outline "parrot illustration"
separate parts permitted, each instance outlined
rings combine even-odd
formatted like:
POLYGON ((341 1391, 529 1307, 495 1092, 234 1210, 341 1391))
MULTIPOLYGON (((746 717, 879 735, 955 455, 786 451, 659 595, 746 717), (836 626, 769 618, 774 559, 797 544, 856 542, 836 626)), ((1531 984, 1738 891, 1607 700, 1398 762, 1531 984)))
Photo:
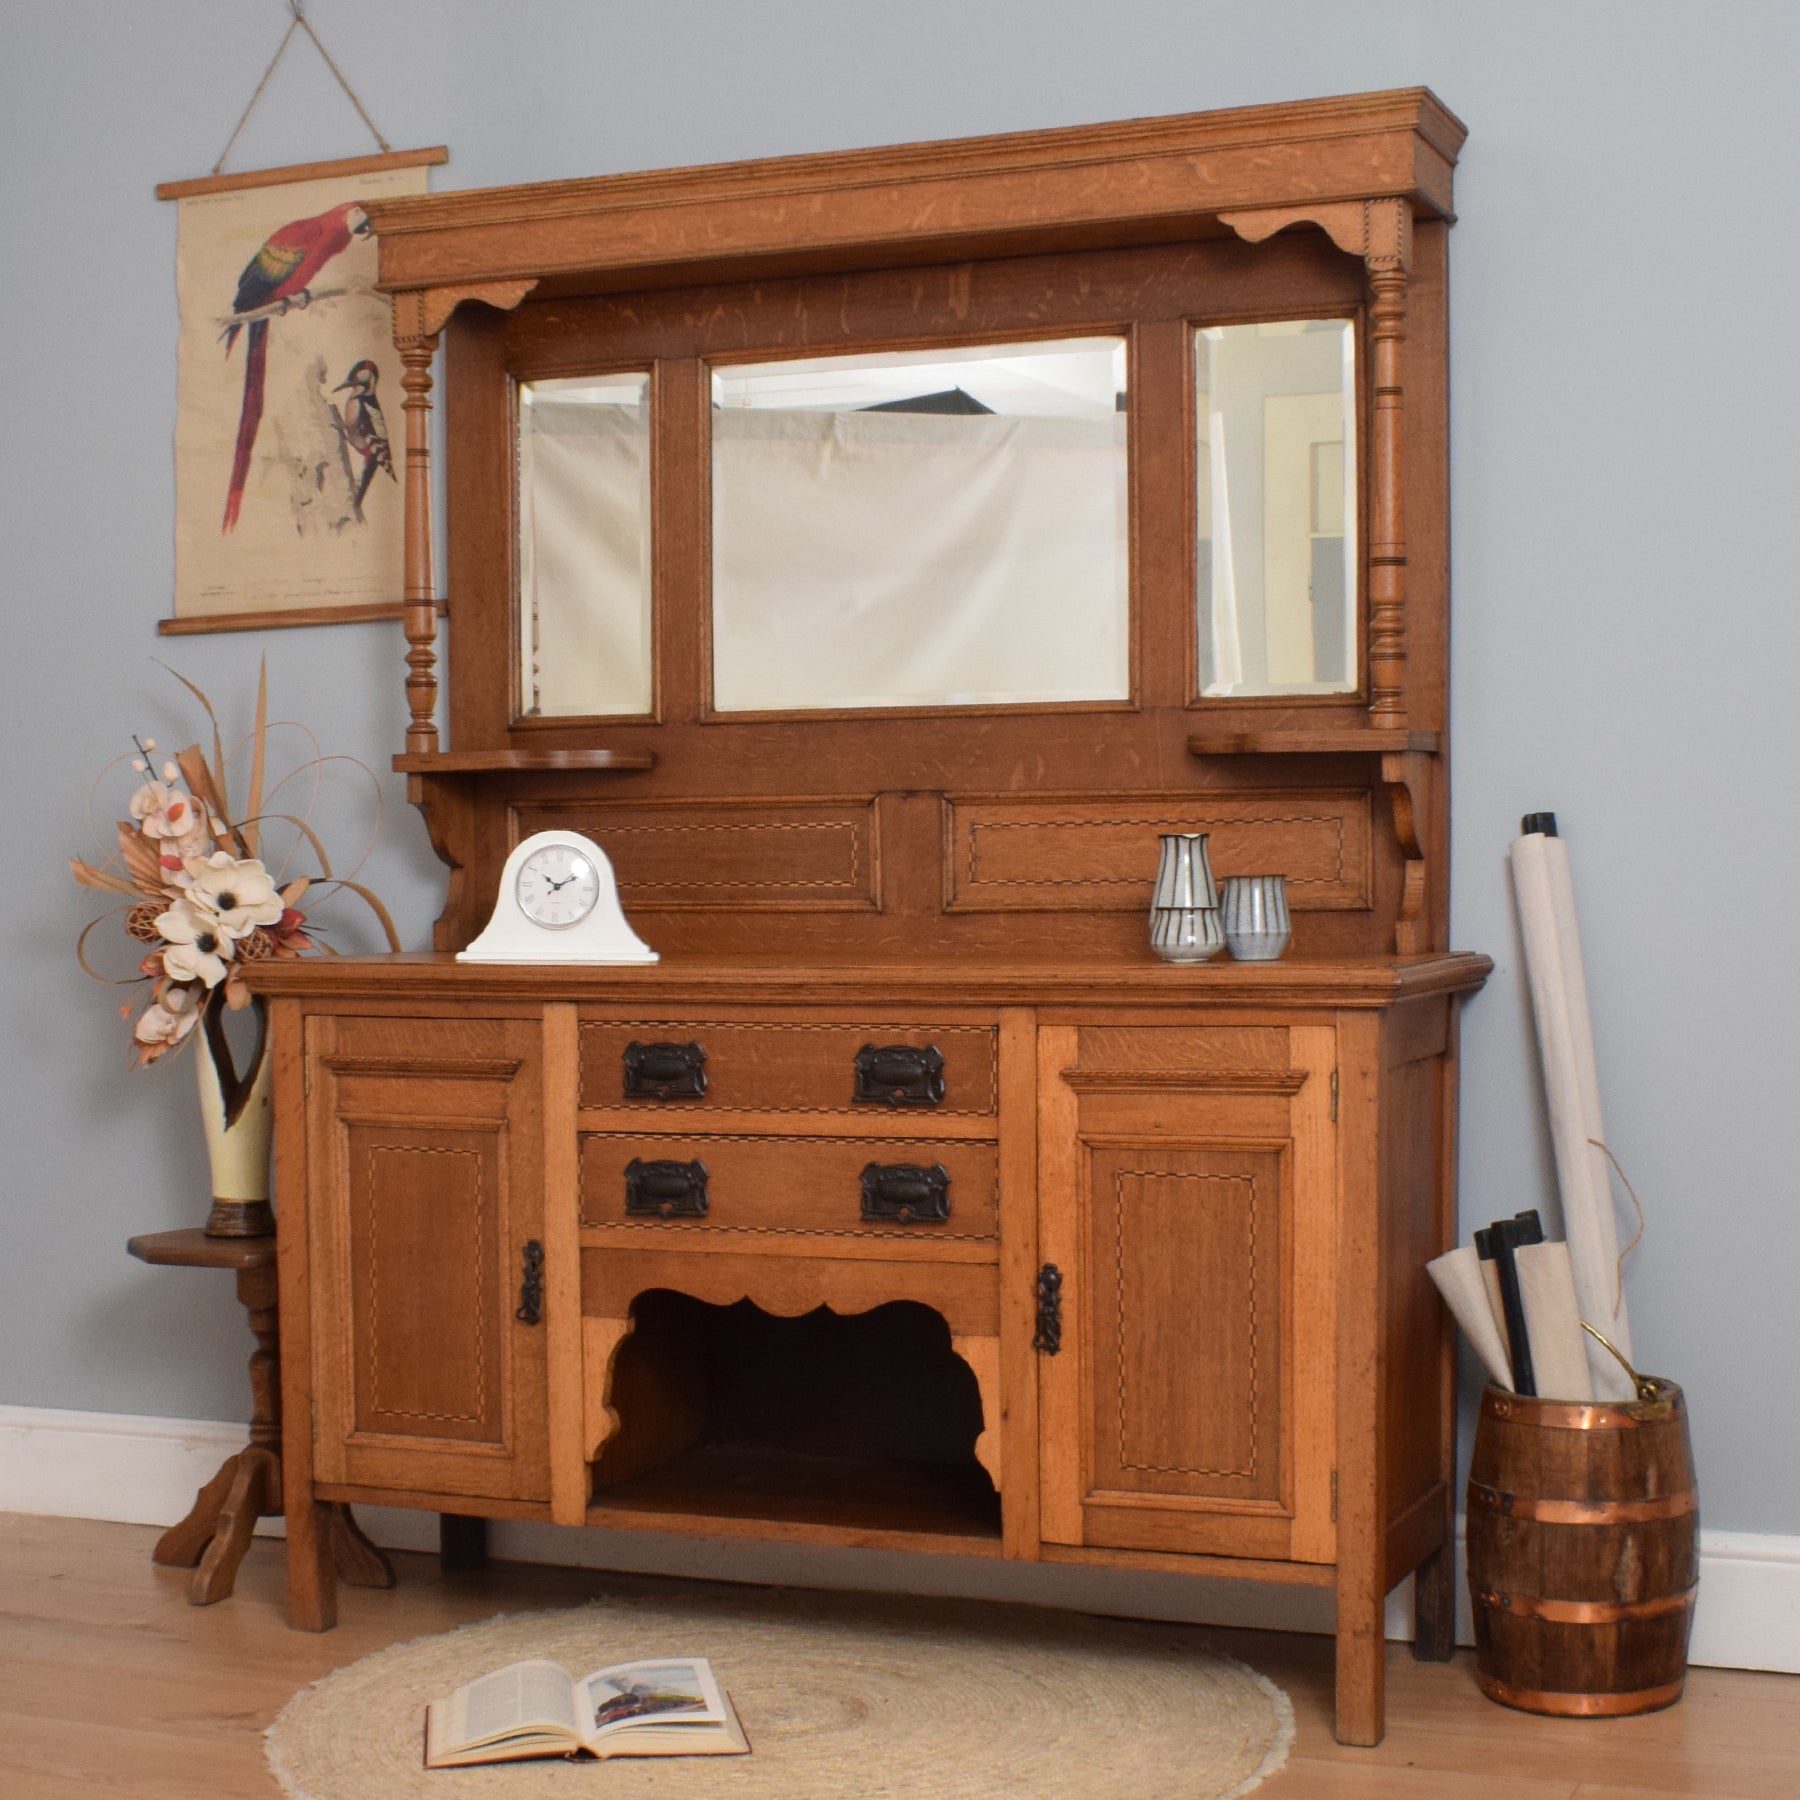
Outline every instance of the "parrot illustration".
POLYGON ((384 469, 397 481, 384 414, 376 394, 379 371, 374 361, 366 358, 357 362, 333 392, 351 391, 338 417, 345 445, 361 459, 362 465, 352 504, 356 519, 362 520, 362 503, 377 471, 384 469))
POLYGON ((271 235, 242 270, 233 304, 234 315, 260 314, 252 318, 233 317, 223 333, 227 357, 240 330, 247 329, 244 393, 221 532, 231 532, 237 522, 263 406, 269 317, 264 309, 275 307, 279 313, 310 303, 310 282, 356 237, 366 235, 372 227, 357 201, 341 203, 321 214, 286 223, 271 235))

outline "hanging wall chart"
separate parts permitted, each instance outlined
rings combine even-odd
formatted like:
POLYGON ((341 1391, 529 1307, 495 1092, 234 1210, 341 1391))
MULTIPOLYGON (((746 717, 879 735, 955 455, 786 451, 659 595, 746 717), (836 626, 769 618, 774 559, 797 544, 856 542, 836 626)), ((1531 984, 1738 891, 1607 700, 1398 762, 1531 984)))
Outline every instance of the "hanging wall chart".
MULTIPOLYGON (((363 202, 426 192, 429 166, 448 161, 445 147, 394 152, 376 132, 381 154, 162 184, 156 197, 178 201, 177 278, 180 324, 176 435, 176 546, 174 614, 158 627, 167 635, 402 616, 401 390, 389 300, 375 289, 378 255, 363 202)), ((319 42, 297 7, 289 30, 250 104, 252 108, 297 29, 319 42)))

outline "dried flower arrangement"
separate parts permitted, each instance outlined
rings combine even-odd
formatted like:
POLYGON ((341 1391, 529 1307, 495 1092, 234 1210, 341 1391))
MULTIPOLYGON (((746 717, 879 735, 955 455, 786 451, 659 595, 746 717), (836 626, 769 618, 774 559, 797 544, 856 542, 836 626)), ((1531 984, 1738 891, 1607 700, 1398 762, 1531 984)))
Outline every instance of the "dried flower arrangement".
MULTIPOLYGON (((267 665, 259 678, 254 729, 235 752, 250 755, 245 811, 234 819, 227 789, 229 763, 216 714, 205 693, 177 674, 204 710, 213 732, 210 759, 197 743, 158 763, 154 738, 135 739, 131 767, 142 779, 128 801, 129 818, 117 822, 117 853, 97 863, 71 857, 71 874, 84 887, 127 898, 122 916, 127 935, 148 948, 126 984, 150 983, 150 994, 133 1027, 134 1062, 150 1064, 180 1047, 198 1029, 217 1070, 227 1129, 246 1107, 264 1059, 267 1031, 244 974, 252 961, 328 949, 299 903, 338 887, 357 894, 371 907, 393 951, 400 947, 389 913, 374 893, 351 878, 334 874, 324 846, 304 816, 264 810, 268 796, 331 761, 348 761, 375 777, 355 759, 323 757, 306 729, 285 720, 314 744, 315 755, 268 788, 267 665), (246 1069, 236 1070, 222 1015, 249 1006, 257 1015, 256 1038, 246 1069), (292 829, 277 873, 263 861, 270 825, 292 829), (303 843, 318 861, 317 874, 288 876, 288 868, 303 843)), ((86 972, 108 981, 87 959, 88 936, 116 912, 90 922, 77 945, 78 958, 86 972)))

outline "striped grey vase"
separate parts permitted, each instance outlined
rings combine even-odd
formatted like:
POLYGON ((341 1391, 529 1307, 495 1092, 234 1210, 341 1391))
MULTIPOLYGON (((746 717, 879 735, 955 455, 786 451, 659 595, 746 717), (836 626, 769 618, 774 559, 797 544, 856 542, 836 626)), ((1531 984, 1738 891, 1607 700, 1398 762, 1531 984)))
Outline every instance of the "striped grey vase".
POLYGON ((1242 961, 1274 960, 1282 955, 1291 940, 1291 922, 1285 891, 1285 878, 1279 874, 1230 877, 1224 880, 1221 907, 1224 937, 1233 958, 1242 961))

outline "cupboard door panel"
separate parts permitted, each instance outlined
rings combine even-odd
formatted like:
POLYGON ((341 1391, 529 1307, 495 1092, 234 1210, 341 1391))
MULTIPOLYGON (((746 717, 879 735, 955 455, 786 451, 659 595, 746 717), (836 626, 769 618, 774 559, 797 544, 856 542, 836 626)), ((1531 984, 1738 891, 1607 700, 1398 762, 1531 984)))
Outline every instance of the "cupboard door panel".
POLYGON ((1279 1151, 1241 1151, 1205 1145, 1088 1145, 1088 1175, 1094 1491, 1120 1495, 1179 1495, 1280 1502, 1286 1435, 1282 1347, 1287 1325, 1282 1267, 1287 1248, 1284 1159, 1279 1151))
POLYGON ((1169 1029, 1134 1033, 1130 1059, 1095 1052, 1119 1049, 1122 1034, 1047 1025, 1040 1033, 1040 1250, 1061 1276, 1061 1347, 1039 1356, 1043 1538, 1046 1543, 1328 1562, 1336 1550, 1330 1507, 1335 1311, 1330 1297, 1337 1194, 1331 1091, 1334 1045, 1330 1029, 1297 1027, 1262 1034, 1263 1067, 1232 1060, 1208 1069, 1201 1034, 1169 1029))
POLYGON ((404 1032, 385 1019, 327 1018, 309 1022, 310 1237, 313 1266, 315 1457, 318 1479, 337 1484, 539 1502, 549 1493, 545 1326, 516 1318, 527 1244, 544 1235, 541 1025, 535 1017, 420 1021, 404 1032))
POLYGON ((501 1135, 498 1126, 463 1130, 351 1124, 346 1127, 348 1212, 354 1432, 503 1445, 504 1411, 500 1379, 507 1329, 501 1135))

